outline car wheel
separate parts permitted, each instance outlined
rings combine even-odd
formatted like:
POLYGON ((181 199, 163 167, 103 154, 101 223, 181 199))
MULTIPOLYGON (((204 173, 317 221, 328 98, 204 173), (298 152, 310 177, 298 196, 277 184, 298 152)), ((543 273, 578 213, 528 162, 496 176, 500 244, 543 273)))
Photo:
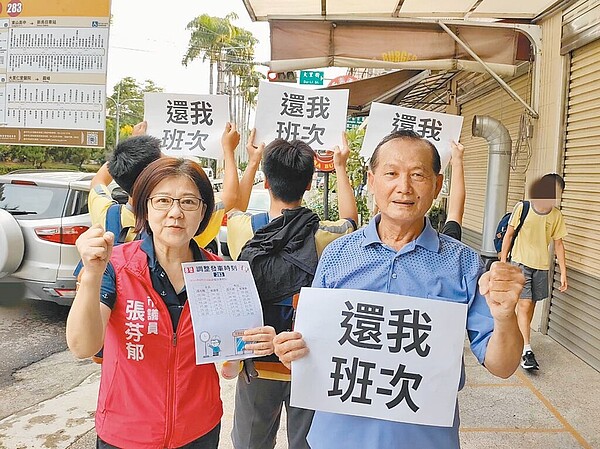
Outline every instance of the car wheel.
POLYGON ((11 274, 18 269, 22 261, 24 253, 24 239, 19 225, 12 215, 3 209, 0 209, 0 278, 4 277, 11 274))

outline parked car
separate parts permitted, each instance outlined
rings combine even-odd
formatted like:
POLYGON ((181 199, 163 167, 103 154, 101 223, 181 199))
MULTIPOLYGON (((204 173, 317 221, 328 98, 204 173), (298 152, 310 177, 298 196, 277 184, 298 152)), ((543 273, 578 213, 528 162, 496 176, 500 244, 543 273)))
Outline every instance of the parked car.
MULTIPOLYGON (((262 189, 253 189, 250 196, 247 212, 251 214, 256 214, 269 211, 270 207, 270 198, 268 190, 262 189)), ((222 221, 219 233, 219 239, 221 250, 221 254, 225 256, 231 256, 227 244, 227 215, 225 215, 222 221)))
POLYGON ((20 170, 4 175, 0 175, 0 282, 24 284, 25 290, 25 298, 52 301, 62 305, 70 305, 75 295, 75 280, 73 272, 80 258, 75 245, 76 240, 91 224, 88 209, 88 194, 93 173, 85 173, 70 171, 29 170, 20 170))

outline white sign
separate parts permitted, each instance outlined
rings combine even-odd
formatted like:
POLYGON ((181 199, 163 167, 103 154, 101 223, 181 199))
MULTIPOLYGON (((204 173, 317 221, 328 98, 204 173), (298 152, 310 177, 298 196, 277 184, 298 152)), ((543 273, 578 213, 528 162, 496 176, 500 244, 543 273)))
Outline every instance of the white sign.
POLYGON ((176 157, 194 156, 215 159, 222 159, 221 137, 229 116, 229 103, 228 96, 222 95, 194 95, 159 93, 146 93, 144 97, 144 116, 148 124, 148 134, 161 139, 161 149, 164 154, 176 157))
POLYGON ((303 288, 300 295, 294 329, 301 332, 309 350, 308 356, 292 363, 291 405, 304 408, 409 423, 448 427, 453 425, 457 393, 460 379, 467 309, 467 304, 358 290, 303 288))
POLYGON ((342 134, 345 130, 348 99, 348 90, 322 90, 304 89, 277 83, 261 82, 259 86, 255 123, 256 132, 255 139, 255 144, 263 143, 268 144, 278 137, 288 141, 301 140, 305 142, 314 150, 331 149, 342 142, 342 134))
POLYGON ((246 349, 242 337, 244 330, 261 326, 263 325, 262 310, 257 290, 247 261, 233 262, 195 262, 182 264, 195 337, 196 364, 212 363, 227 360, 238 360, 253 357, 253 352, 246 349))
POLYGON ((371 157, 377 145, 384 137, 393 132, 403 130, 409 130, 413 131, 433 144, 439 152, 441 160, 441 172, 443 172, 451 157, 451 141, 459 141, 463 121, 463 117, 454 115, 384 104, 378 103, 373 103, 370 110, 367 128, 360 154, 367 160, 371 157))
POLYGON ((101 148, 105 146, 106 104, 106 74, 108 58, 110 13, 110 0, 96 0, 92 2, 83 2, 79 0, 12 0, 0 2, 0 144, 20 145, 84 147, 101 148))

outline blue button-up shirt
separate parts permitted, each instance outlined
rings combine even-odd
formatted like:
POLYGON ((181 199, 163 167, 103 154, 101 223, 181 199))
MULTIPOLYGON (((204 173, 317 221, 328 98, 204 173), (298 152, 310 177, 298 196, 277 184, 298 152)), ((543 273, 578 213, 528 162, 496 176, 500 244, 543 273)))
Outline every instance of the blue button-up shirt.
MULTIPOLYGON (((477 282, 484 269, 483 262, 475 251, 456 240, 436 232, 427 219, 424 229, 417 239, 407 244, 399 252, 382 243, 377 232, 380 216, 376 216, 366 227, 332 242, 325 250, 320 260, 312 287, 358 289, 458 302, 468 304, 467 331, 472 351, 479 361, 483 363, 488 342, 493 330, 493 320, 484 297, 478 291, 477 282)), ((458 432, 459 421, 457 405, 453 427, 440 427, 410 424, 316 411, 308 437, 311 449, 331 449, 335 448, 354 449, 458 449, 460 445, 458 432)), ((464 373, 461 379, 461 389, 464 382, 464 373)))

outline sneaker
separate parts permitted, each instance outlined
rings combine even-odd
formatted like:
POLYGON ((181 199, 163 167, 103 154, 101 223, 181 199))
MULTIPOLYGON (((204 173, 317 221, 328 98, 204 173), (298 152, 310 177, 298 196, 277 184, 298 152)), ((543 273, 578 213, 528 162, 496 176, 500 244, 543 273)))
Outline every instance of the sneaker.
POLYGON ((522 357, 521 367, 527 370, 533 369, 538 370, 539 370, 539 366, 532 351, 526 351, 526 352, 522 357))

